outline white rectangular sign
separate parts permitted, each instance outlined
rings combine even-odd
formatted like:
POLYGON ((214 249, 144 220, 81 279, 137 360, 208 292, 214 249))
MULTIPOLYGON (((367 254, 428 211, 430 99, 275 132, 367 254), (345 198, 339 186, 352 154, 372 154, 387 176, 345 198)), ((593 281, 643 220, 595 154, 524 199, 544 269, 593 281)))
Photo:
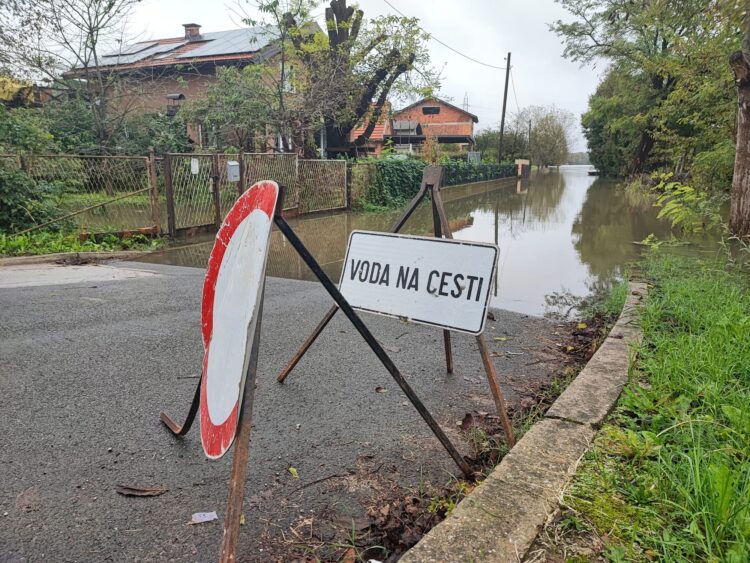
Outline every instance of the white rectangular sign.
POLYGON ((359 310, 391 316, 412 322, 445 328, 454 331, 477 334, 483 331, 491 286, 499 252, 498 247, 492 244, 364 231, 353 231, 350 237, 339 289, 350 304, 359 310))

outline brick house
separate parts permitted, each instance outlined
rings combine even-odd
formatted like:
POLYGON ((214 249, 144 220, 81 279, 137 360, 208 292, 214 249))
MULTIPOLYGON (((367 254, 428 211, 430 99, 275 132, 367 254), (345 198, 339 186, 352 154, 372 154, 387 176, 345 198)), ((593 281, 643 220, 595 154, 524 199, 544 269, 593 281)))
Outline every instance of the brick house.
MULTIPOLYGON (((357 151, 379 156, 386 142, 391 141, 396 151, 419 152, 422 144, 427 138, 434 137, 438 143, 457 144, 462 148, 473 147, 474 141, 473 127, 478 121, 477 116, 440 99, 432 97, 422 99, 400 110, 391 113, 389 104, 383 109, 383 113, 368 140, 363 146, 357 148, 357 151)), ((349 136, 352 143, 364 130, 364 123, 353 130, 349 136)))
MULTIPOLYGON (((128 111, 158 111, 174 115, 183 101, 202 98, 210 84, 216 80, 216 68, 224 66, 233 66, 241 68, 251 64, 265 63, 279 53, 272 35, 260 27, 203 33, 199 24, 183 24, 184 32, 183 36, 145 41, 122 46, 119 50, 102 56, 97 68, 120 77, 120 91, 112 96, 118 104, 127 105, 128 111)), ((199 129, 191 127, 188 131, 198 145, 202 144, 204 134, 198 133, 199 129)), ((75 68, 65 74, 66 79, 85 76, 85 71, 75 68)))
MULTIPOLYGON (((155 111, 166 111, 170 94, 182 94, 183 99, 192 99, 200 97, 211 82, 215 80, 216 68, 222 66, 233 66, 240 67, 266 61, 279 52, 272 44, 273 37, 263 28, 246 28, 200 34, 200 24, 183 24, 184 36, 146 41, 122 46, 119 50, 103 56, 98 68, 132 81, 134 90, 137 84, 137 104, 141 109, 155 111)), ((67 76, 75 76, 82 73, 74 68, 67 76)))
POLYGON ((419 146, 429 137, 434 137, 438 143, 453 144, 459 144, 461 148, 472 147, 474 143, 473 127, 478 121, 477 116, 447 102, 434 97, 422 99, 392 114, 392 134, 385 139, 391 139, 396 148, 401 147, 419 150, 419 146))

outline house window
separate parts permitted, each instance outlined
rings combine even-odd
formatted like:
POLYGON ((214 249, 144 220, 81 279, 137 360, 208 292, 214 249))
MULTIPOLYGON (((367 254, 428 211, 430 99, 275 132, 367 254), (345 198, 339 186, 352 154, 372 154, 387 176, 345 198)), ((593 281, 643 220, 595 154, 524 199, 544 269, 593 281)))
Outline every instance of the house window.
POLYGON ((436 115, 440 113, 440 107, 432 106, 424 106, 426 107, 422 107, 422 113, 425 115, 436 115))

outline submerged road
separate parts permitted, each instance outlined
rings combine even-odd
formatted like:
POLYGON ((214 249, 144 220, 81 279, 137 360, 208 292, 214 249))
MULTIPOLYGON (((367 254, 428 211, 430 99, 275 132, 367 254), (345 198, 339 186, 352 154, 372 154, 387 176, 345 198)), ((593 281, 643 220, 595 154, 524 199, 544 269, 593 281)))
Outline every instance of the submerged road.
MULTIPOLYGON (((201 561, 217 559, 231 455, 215 463, 203 458, 197 425, 184 439, 175 439, 162 426, 157 415, 163 409, 182 421, 201 370, 200 308, 203 269, 130 263, 74 267, 43 266, 0 269, 0 561, 201 561), (147 498, 124 497, 114 492, 117 485, 167 488, 165 495, 147 498), (188 526, 193 513, 216 510, 219 521, 188 526)), ((343 314, 338 314, 283 386, 274 381, 276 375, 331 304, 330 298, 317 283, 270 278, 267 283, 252 442, 239 551, 240 560, 259 561, 280 560, 304 551, 300 539, 315 527, 317 543, 334 537, 337 526, 344 530, 365 519, 366 509, 398 491, 445 482, 460 471, 343 314)), ((468 411, 494 411, 474 337, 454 335, 455 375, 445 374, 441 331, 366 314, 365 321, 462 453, 472 453, 456 425, 468 411)), ((554 349, 560 338, 552 321, 496 310, 485 330, 503 388, 511 406, 517 404, 558 367, 554 349)))

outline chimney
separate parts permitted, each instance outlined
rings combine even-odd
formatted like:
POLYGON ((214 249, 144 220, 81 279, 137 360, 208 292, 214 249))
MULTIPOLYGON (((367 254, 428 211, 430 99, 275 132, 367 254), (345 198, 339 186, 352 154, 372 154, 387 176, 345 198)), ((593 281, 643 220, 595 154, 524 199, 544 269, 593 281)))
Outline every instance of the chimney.
POLYGON ((195 41, 201 39, 200 30, 201 25, 193 23, 186 24, 182 24, 185 29, 185 38, 189 41, 195 41))

